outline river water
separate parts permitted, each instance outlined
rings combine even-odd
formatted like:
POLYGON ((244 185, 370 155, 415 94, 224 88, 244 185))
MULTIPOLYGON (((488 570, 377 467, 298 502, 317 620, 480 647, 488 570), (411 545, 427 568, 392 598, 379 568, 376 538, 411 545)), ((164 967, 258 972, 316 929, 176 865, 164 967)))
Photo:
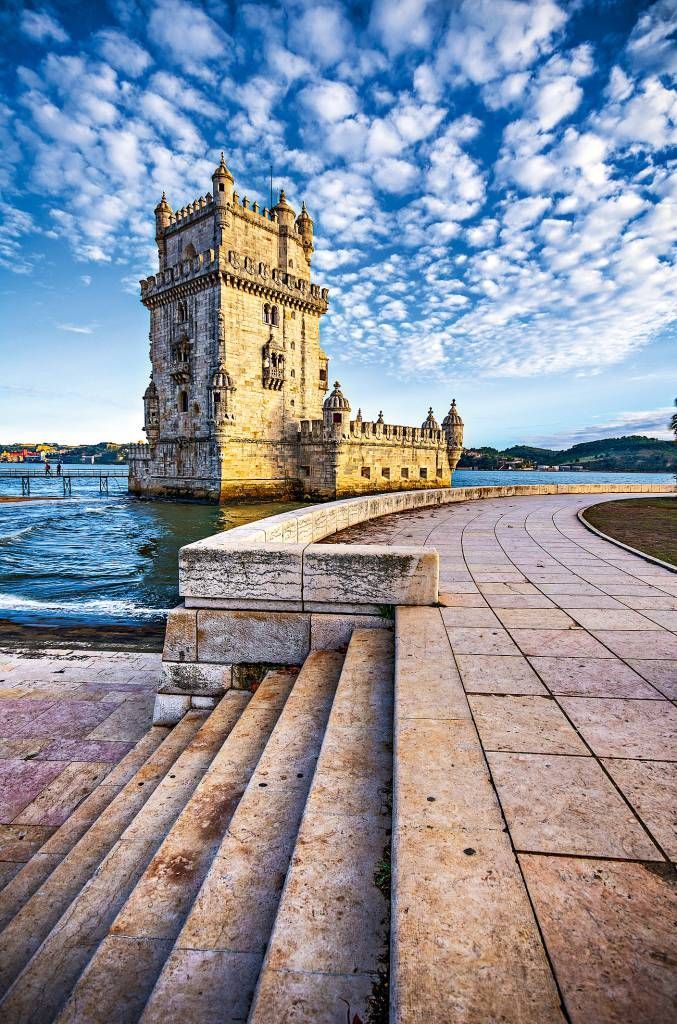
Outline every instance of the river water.
MULTIPOLYGON (((178 602, 177 557, 180 546, 220 531, 300 506, 281 502, 242 502, 220 507, 205 504, 141 501, 126 496, 126 479, 110 478, 108 495, 100 495, 98 472, 91 480, 73 479, 71 499, 0 503, 0 622, 21 627, 44 627, 73 636, 74 629, 103 630, 116 627, 135 628, 160 633, 166 610, 178 602)), ((456 471, 454 486, 554 483, 672 483, 672 474, 643 474, 456 471)), ((34 498, 62 495, 62 483, 39 478, 31 481, 31 493, 34 498)), ((0 496, 21 496, 20 480, 7 477, 0 466, 0 496)))

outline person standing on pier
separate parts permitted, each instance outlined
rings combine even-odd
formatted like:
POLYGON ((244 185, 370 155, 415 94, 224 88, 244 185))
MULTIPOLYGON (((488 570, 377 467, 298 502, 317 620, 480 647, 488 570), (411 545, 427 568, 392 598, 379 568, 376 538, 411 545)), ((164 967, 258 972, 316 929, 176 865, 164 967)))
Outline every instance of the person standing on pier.
POLYGON ((62 474, 62 463, 59 461, 57 464, 57 466, 56 474, 59 478, 62 474))
POLYGON ((48 460, 45 463, 45 475, 47 476, 51 476, 51 466, 48 460))

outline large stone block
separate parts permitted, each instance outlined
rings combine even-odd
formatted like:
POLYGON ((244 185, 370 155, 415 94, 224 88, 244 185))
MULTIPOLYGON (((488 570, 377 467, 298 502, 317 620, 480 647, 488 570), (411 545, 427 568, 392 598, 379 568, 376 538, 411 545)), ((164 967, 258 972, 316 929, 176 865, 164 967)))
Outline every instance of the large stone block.
POLYGON ((354 629, 377 628, 393 628, 393 621, 384 615, 337 614, 312 613, 311 618, 311 638, 310 645, 312 650, 340 650, 347 648, 354 629))
POLYGON ((198 610, 197 626, 198 640, 198 657, 201 663, 238 664, 249 663, 300 664, 304 661, 310 649, 310 616, 304 613, 205 610, 198 610))
POLYGON ((302 564, 303 546, 294 544, 273 544, 226 547, 222 542, 212 544, 202 541, 182 548, 179 554, 179 586, 182 596, 275 601, 302 601, 302 564))
POLYGON ((165 694, 186 694, 204 696, 219 696, 232 687, 232 669, 230 663, 226 663, 223 658, 218 664, 178 663, 164 662, 162 666, 162 673, 158 692, 165 694))
POLYGON ((153 725, 162 726, 175 726, 180 720, 191 708, 191 696, 185 696, 171 695, 158 693, 155 699, 153 715, 153 725))
POLYGON ((344 545, 307 545, 304 555, 303 603, 325 604, 329 602, 353 605, 433 605, 438 601, 439 555, 433 548, 344 545))
POLYGON ((168 616, 162 657, 163 661, 176 662, 193 662, 197 660, 196 611, 180 606, 171 610, 168 616))

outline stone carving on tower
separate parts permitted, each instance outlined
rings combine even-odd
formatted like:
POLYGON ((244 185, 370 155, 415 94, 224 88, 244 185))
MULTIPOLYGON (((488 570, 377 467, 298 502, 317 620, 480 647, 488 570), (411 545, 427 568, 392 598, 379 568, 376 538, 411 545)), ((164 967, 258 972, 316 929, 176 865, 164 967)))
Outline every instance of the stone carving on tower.
POLYGON ((440 427, 430 411, 421 428, 388 424, 380 412, 376 420, 350 419, 351 407, 338 382, 328 396, 328 359, 320 344, 320 321, 328 306, 328 291, 310 278, 315 228, 304 201, 297 216, 283 189, 272 210, 239 196, 223 153, 212 177, 212 190, 174 211, 164 192, 154 211, 159 271, 141 282, 141 300, 150 313, 151 380, 144 394, 144 427, 148 443, 130 448, 130 491, 134 493, 225 501, 235 497, 333 497, 409 487, 448 486, 461 451, 463 425, 454 405, 440 427))

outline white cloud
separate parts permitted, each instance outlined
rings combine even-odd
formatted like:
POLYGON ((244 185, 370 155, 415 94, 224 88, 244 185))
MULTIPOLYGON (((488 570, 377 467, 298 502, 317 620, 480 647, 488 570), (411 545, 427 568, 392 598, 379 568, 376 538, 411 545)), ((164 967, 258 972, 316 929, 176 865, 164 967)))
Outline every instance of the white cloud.
POLYGON ((375 0, 372 10, 370 28, 378 37, 391 55, 396 55, 410 48, 422 49, 430 44, 432 29, 432 22, 435 6, 434 0, 379 0, 375 0))
POLYGON ((21 17, 20 25, 22 32, 38 43, 50 41, 62 44, 68 42, 69 36, 57 20, 45 11, 23 10, 21 17))
POLYGON ((139 77, 152 63, 151 55, 137 43, 129 38, 124 33, 110 29, 98 33, 96 39, 99 49, 104 58, 114 67, 134 78, 139 77))
POLYGON ((675 17, 676 12, 674 0, 659 0, 641 15, 628 40, 627 51, 631 60, 637 67, 667 74, 677 73, 677 49, 674 45, 675 17))
POLYGON ((91 335, 94 329, 90 326, 86 326, 76 325, 68 323, 63 324, 58 324, 57 328, 62 331, 78 334, 87 335, 91 335))
POLYGON ((182 0, 157 0, 149 18, 149 36, 158 46, 166 48, 166 52, 182 65, 194 68, 195 62, 214 60, 227 55, 231 44, 229 37, 219 25, 200 8, 182 0))
POLYGON ((491 82, 506 73, 528 68, 543 54, 550 51, 554 35, 567 22, 564 10, 551 0, 533 0, 527 3, 516 0, 464 0, 451 16, 446 37, 443 41, 437 57, 438 68, 446 74, 456 75, 465 80, 479 84, 491 82))
POLYGON ((92 279, 91 275, 81 275, 80 279, 83 284, 85 287, 89 287, 91 285, 92 279))
POLYGON ((622 412, 603 422, 581 427, 562 433, 529 438, 529 442, 558 449, 564 449, 579 443, 612 437, 632 435, 646 436, 670 441, 673 435, 666 427, 675 409, 669 405, 650 410, 622 412))
POLYGON ((321 66, 331 66, 337 63, 344 57, 352 41, 352 31, 340 7, 333 4, 320 3, 311 5, 299 18, 293 18, 290 33, 290 39, 295 49, 306 57, 314 57, 321 66))
POLYGON ((324 122, 335 123, 357 112, 359 105, 357 95, 351 87, 342 82, 325 80, 305 87, 299 94, 300 101, 314 117, 324 122))

